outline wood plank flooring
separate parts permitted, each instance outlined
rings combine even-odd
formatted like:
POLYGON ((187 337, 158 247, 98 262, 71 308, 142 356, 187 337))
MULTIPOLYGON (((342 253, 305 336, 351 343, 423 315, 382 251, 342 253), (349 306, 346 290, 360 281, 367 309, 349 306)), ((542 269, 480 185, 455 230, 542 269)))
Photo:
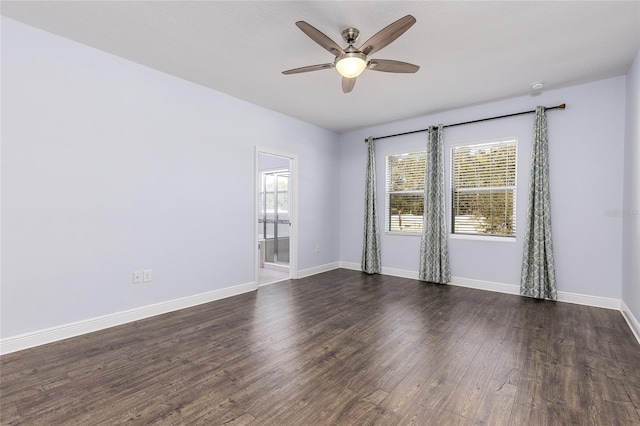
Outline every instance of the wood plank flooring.
POLYGON ((273 284, 258 291, 0 357, 0 424, 5 425, 99 425, 110 424, 213 425, 640 425, 640 348, 619 311, 543 301, 452 286, 445 286, 386 276, 369 276, 356 271, 337 270, 307 278, 273 284))

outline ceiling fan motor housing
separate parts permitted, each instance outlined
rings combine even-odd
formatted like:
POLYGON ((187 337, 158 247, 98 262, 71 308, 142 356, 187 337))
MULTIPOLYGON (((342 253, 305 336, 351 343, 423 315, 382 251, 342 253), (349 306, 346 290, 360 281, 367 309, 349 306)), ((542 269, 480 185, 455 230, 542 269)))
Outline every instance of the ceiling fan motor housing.
POLYGON ((342 36, 345 41, 350 45, 354 43, 358 38, 360 33, 358 29, 354 28, 348 28, 343 31, 342 32, 342 36))

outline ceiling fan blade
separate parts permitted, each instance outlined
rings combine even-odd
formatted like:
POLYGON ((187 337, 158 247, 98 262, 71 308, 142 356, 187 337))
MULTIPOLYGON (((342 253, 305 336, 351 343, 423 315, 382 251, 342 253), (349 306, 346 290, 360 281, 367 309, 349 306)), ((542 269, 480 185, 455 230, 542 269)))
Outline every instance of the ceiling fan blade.
POLYGON ((281 72, 286 75, 292 74, 303 73, 307 72, 320 70, 332 68, 334 67, 334 63, 325 63, 327 64, 312 65, 288 70, 281 72))
POLYGON ((395 40, 410 28, 417 20, 411 15, 408 15, 394 22, 381 30, 364 43, 360 48, 361 52, 366 55, 369 55, 385 47, 395 40))
POLYGON ((343 77, 342 80, 342 88, 344 93, 348 93, 352 91, 355 85, 356 79, 357 78, 349 78, 343 77))
POLYGON ((367 68, 371 70, 376 71, 396 73, 414 73, 418 71, 420 67, 416 65, 404 62, 392 60, 378 59, 373 59, 368 62, 367 68))
POLYGON ((304 21, 299 21, 295 23, 304 33, 321 46, 330 52, 335 56, 341 55, 345 53, 343 49, 336 43, 323 33, 314 27, 304 21))

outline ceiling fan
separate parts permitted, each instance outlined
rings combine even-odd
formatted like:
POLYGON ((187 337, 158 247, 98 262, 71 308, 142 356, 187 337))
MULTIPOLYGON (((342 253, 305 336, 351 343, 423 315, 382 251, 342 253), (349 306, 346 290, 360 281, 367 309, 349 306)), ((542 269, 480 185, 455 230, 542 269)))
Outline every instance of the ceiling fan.
POLYGON ((416 73, 420 66, 400 61, 381 59, 368 59, 368 56, 382 49, 394 41, 411 27, 417 21, 413 16, 407 15, 384 28, 369 39, 358 49, 353 46, 359 36, 359 30, 355 28, 348 28, 341 33, 348 46, 345 50, 323 33, 303 20, 295 23, 306 35, 335 56, 334 62, 308 66, 282 71, 286 75, 335 68, 342 76, 342 87, 344 94, 352 91, 355 85, 356 78, 366 69, 383 72, 400 73, 416 73))

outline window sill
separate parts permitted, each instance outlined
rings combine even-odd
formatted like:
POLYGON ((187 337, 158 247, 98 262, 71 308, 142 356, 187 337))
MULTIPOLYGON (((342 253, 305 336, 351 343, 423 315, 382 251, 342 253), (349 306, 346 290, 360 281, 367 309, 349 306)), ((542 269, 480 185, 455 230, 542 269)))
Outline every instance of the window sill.
POLYGON ((421 237, 421 232, 410 232, 390 231, 385 231, 384 233, 385 235, 396 236, 406 236, 417 237, 421 237))
POLYGON ((449 234, 450 239, 472 240, 481 241, 490 241, 512 243, 516 243, 516 237, 506 236, 497 236, 481 235, 459 234, 449 234))

